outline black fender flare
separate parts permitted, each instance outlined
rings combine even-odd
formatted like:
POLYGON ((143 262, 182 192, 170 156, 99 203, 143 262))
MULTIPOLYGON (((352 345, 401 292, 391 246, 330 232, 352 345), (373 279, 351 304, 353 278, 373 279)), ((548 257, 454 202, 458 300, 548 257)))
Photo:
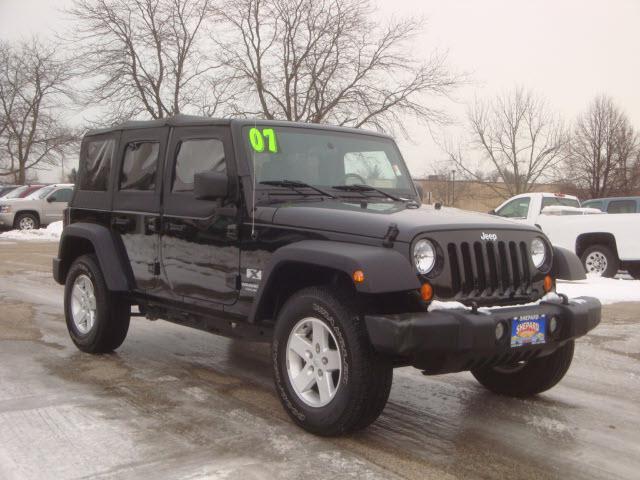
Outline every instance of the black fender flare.
POLYGON ((117 292, 129 292, 133 283, 133 275, 124 250, 119 239, 106 227, 99 224, 79 222, 66 226, 63 231, 60 239, 58 257, 54 261, 53 273, 55 279, 58 283, 63 284, 73 259, 77 256, 74 251, 74 244, 80 239, 87 241, 92 245, 109 290, 117 292))
POLYGON ((567 249, 553 245, 553 262, 551 272, 551 274, 554 278, 564 280, 581 280, 586 279, 586 273, 583 264, 577 255, 573 252, 567 249))
POLYGON ((417 277, 416 272, 408 259, 398 251, 388 248, 332 241, 316 240, 304 240, 287 245, 275 251, 263 272, 259 287, 256 293, 249 317, 250 322, 255 321, 265 300, 263 297, 277 277, 278 270, 285 265, 293 263, 325 267, 347 274, 350 279, 356 270, 362 270, 364 274, 364 282, 354 284, 358 292, 373 294, 380 293, 406 291, 414 289, 419 289, 421 285, 417 277))

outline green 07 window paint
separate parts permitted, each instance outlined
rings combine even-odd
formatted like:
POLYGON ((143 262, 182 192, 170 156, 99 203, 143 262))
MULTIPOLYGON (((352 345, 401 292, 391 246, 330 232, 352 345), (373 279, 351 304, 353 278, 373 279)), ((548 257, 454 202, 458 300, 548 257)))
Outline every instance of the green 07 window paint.
POLYGON ((271 128, 266 128, 261 131, 258 128, 254 127, 249 130, 249 138, 252 148, 259 153, 265 151, 265 140, 266 138, 268 151, 272 153, 277 153, 278 150, 277 145, 276 132, 271 128))

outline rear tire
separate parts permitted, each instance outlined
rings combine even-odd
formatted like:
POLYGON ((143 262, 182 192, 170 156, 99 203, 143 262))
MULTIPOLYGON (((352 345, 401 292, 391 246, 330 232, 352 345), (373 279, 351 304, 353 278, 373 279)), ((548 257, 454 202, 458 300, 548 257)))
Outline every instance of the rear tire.
POLYGON ((130 303, 123 298, 109 291, 95 255, 90 254, 81 256, 75 260, 71 266, 65 282, 64 305, 66 322, 70 337, 79 350, 84 352, 97 354, 110 352, 116 349, 123 343, 128 331, 130 320, 130 303))
POLYGON ((571 340, 548 356, 536 358, 510 370, 506 367, 487 367, 470 371, 478 382, 491 391, 498 394, 516 397, 527 397, 541 393, 555 386, 564 376, 570 367, 574 352, 574 341, 571 340))
POLYGON ((14 222, 14 228, 20 230, 32 230, 40 228, 40 223, 39 219, 36 214, 26 213, 20 213, 16 215, 14 222))
POLYGON ((633 265, 628 267, 628 272, 634 279, 639 280, 640 280, 640 265, 633 265))
POLYGON ((363 429, 377 419, 386 404, 392 384, 393 368, 389 359, 376 353, 370 343, 363 320, 353 300, 342 296, 327 287, 311 287, 298 292, 288 299, 278 315, 272 347, 272 364, 277 392, 285 409, 295 423, 311 433, 324 436, 335 436, 363 429), (316 329, 326 335, 328 348, 318 347, 316 329), (320 382, 326 380, 329 384, 328 392, 333 392, 330 396, 320 394, 320 382), (293 346, 296 339, 304 342, 300 350, 293 346), (304 374, 305 387, 295 379, 304 374), (325 356, 325 352, 330 352, 332 356, 325 356))
POLYGON ((619 269, 619 261, 616 254, 610 247, 603 245, 591 245, 582 253, 581 260, 587 273, 591 273, 600 276, 610 278, 615 277, 619 269))

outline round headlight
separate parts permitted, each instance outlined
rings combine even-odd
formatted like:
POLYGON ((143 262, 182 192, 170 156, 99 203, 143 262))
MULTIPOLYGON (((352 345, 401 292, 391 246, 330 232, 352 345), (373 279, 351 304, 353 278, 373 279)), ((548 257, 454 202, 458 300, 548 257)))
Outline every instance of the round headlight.
POLYGON ((430 272, 436 264, 436 253, 434 245, 428 240, 422 239, 415 243, 413 253, 414 263, 419 273, 424 275, 430 272))
POLYGON ((546 248, 545 244, 543 240, 539 238, 534 238, 531 243, 530 248, 530 252, 532 261, 536 268, 542 267, 546 259, 546 248))

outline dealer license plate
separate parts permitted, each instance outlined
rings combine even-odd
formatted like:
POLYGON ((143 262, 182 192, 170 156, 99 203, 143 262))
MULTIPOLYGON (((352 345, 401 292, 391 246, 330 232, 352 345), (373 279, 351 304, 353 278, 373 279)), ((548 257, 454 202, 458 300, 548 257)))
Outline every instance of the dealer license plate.
POLYGON ((533 315, 525 315, 513 318, 511 325, 511 347, 520 347, 526 345, 544 344, 546 331, 546 314, 535 314, 533 315))

